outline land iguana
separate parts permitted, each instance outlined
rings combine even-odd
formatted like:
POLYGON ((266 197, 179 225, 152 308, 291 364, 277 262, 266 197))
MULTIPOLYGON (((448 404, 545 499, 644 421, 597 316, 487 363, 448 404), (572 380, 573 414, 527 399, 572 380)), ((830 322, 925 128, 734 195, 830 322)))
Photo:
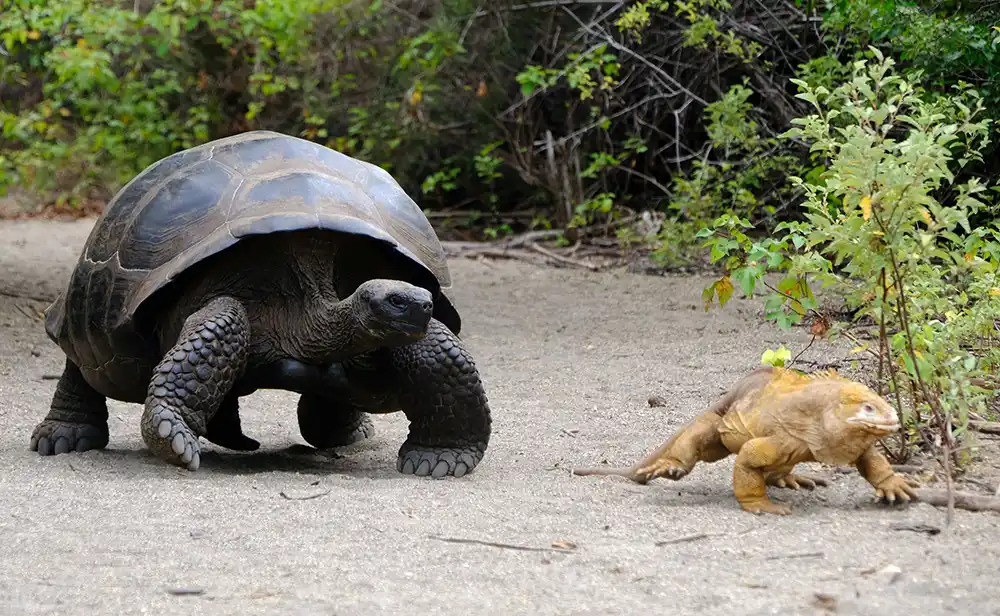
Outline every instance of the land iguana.
POLYGON ((794 465, 804 462, 853 465, 874 488, 878 499, 887 503, 907 502, 916 497, 914 490, 904 477, 894 472, 888 461, 875 447, 876 440, 899 430, 900 425, 895 409, 867 386, 839 375, 833 370, 804 374, 789 369, 768 366, 756 369, 740 380, 709 408, 684 426, 654 452, 630 468, 574 468, 574 475, 621 475, 641 484, 658 477, 678 480, 690 473, 698 462, 715 462, 736 454, 732 483, 735 497, 743 510, 753 513, 790 514, 790 507, 770 501, 766 486, 813 489, 817 485, 828 485, 823 479, 793 474, 794 465))

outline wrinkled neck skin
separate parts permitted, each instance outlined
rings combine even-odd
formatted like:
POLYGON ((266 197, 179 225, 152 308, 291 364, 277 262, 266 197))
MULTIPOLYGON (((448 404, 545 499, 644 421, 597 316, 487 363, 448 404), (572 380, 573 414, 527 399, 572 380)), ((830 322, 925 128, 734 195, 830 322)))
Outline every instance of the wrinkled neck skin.
POLYGON ((831 406, 824 410, 822 422, 822 440, 817 444, 810 447, 817 461, 829 464, 839 464, 846 465, 855 463, 880 437, 876 434, 861 426, 847 423, 835 415, 835 406, 831 406))
POLYGON ((306 311, 307 316, 296 326, 297 358, 308 363, 325 365, 381 347, 392 346, 401 342, 372 331, 367 325, 366 318, 369 313, 365 302, 357 292, 339 301, 322 300, 313 310, 306 311))
POLYGON ((840 383, 815 383, 787 396, 783 401, 781 410, 775 413, 782 428, 793 437, 801 441, 816 461, 829 464, 852 464, 878 440, 879 436, 859 425, 848 424, 836 415, 840 404, 840 383))
POLYGON ((413 342, 414 338, 402 332, 381 330, 371 314, 366 297, 356 292, 339 301, 324 300, 306 315, 297 326, 297 335, 293 338, 297 343, 296 358, 308 363, 324 366, 378 349, 399 346, 413 342))
POLYGON ((367 314, 356 293, 341 299, 338 293, 338 282, 333 275, 342 256, 336 246, 318 234, 302 234, 286 245, 289 255, 287 275, 283 279, 297 287, 294 293, 286 294, 286 303, 302 302, 299 310, 287 305, 281 311, 289 316, 287 339, 278 343, 291 357, 307 363, 325 365, 344 358, 354 353, 363 352, 375 347, 377 343, 364 326, 364 319, 367 314))

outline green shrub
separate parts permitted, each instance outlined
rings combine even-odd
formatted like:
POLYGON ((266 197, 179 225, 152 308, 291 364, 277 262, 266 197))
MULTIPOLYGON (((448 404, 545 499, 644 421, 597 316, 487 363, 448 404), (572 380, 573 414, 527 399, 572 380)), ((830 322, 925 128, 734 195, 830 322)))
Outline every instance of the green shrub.
MULTIPOLYGON (((941 445, 953 454, 961 450, 954 439, 963 437, 970 412, 987 413, 988 392, 976 384, 1000 367, 1000 225, 971 226, 972 216, 988 210, 995 221, 996 209, 989 204, 997 185, 988 186, 972 171, 981 165, 983 151, 991 145, 991 120, 983 116, 984 103, 975 89, 957 86, 950 92, 930 92, 921 87, 920 73, 898 74, 893 60, 872 49, 873 60, 861 59, 851 64, 849 78, 834 89, 797 80, 799 97, 811 104, 815 112, 793 121, 794 127, 783 136, 807 142, 821 172, 809 178, 791 177, 793 184, 805 191, 804 220, 779 223, 773 236, 752 239, 748 234, 753 225, 746 218, 725 214, 700 233, 727 273, 705 290, 706 309, 716 297, 723 306, 737 288, 751 297, 763 287, 770 291, 764 301, 766 315, 785 329, 812 314, 824 330, 829 322, 820 311, 812 288, 817 282, 844 297, 858 320, 867 318, 878 327, 877 349, 859 343, 854 352, 872 352, 886 372, 908 437, 905 445, 941 445), (770 272, 782 275, 775 285, 767 281, 770 272), (963 182, 955 179, 962 170, 970 177, 963 182)), ((835 323, 829 333, 851 335, 846 327, 835 323)))
MULTIPOLYGON (((252 129, 271 129, 311 139, 378 164, 395 173, 411 192, 447 162, 473 171, 473 156, 496 136, 496 127, 477 120, 490 98, 476 89, 482 78, 465 76, 456 18, 447 15, 476 10, 470 3, 403 3, 387 8, 380 2, 344 0, 256 0, 159 0, 144 12, 106 0, 7 0, 11 8, 0 13, 0 40, 7 60, 0 75, 3 104, 0 108, 0 188, 16 184, 65 199, 105 198, 142 168, 163 156, 208 140, 252 129)), ((491 33, 485 24, 469 34, 481 51, 502 50, 499 33, 491 33)), ((470 172, 474 188, 480 181, 470 172)))

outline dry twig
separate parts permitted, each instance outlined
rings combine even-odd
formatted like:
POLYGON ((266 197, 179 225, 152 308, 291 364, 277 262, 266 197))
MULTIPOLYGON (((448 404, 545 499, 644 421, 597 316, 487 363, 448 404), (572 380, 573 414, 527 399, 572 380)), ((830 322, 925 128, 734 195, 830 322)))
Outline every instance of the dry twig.
POLYGON ((726 533, 708 533, 700 532, 671 539, 658 541, 654 545, 659 547, 676 544, 696 541, 716 536, 724 535, 726 533))
POLYGON ((564 256, 546 249, 536 243, 532 243, 527 246, 533 250, 547 257, 564 264, 588 269, 592 271, 597 271, 602 268, 598 265, 564 256))
POLYGON ((483 545, 483 546, 522 551, 545 552, 573 553, 572 550, 561 548, 546 548, 527 546, 496 542, 462 538, 447 537, 436 535, 428 535, 429 538, 444 542, 462 544, 483 545))
POLYGON ((996 435, 1000 435, 1000 422, 970 420, 968 423, 970 429, 987 434, 996 435))
MULTIPOLYGON (((993 496, 964 491, 958 491, 950 490, 953 497, 953 506, 970 511, 995 511, 1000 512, 1000 498, 993 496)), ((949 490, 926 488, 915 488, 917 500, 938 507, 949 507, 949 490)))
POLYGON ((326 491, 310 495, 298 497, 288 495, 284 492, 279 492, 279 495, 287 500, 310 500, 319 498, 330 494, 331 490, 326 490, 326 491))

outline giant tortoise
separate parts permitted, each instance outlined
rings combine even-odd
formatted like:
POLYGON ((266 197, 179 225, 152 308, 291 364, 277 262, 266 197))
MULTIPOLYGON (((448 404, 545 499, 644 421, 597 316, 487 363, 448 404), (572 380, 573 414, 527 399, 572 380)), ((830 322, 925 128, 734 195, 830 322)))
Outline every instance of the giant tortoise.
POLYGON ((492 426, 489 405, 474 361, 459 339, 460 317, 443 290, 452 287, 443 248, 424 214, 385 170, 309 141, 269 131, 253 131, 218 140, 175 153, 149 166, 118 192, 92 230, 65 291, 46 311, 45 330, 68 356, 47 416, 34 430, 29 446, 43 456, 106 447, 109 441, 107 398, 145 405, 140 428, 145 445, 160 459, 194 471, 200 467, 200 437, 231 450, 255 451, 260 444, 242 433, 237 399, 263 387, 298 392, 298 424, 304 440, 318 448, 342 446, 372 435, 371 413, 404 412, 411 425, 398 454, 397 471, 408 474, 458 477, 473 470, 485 454, 492 426))

